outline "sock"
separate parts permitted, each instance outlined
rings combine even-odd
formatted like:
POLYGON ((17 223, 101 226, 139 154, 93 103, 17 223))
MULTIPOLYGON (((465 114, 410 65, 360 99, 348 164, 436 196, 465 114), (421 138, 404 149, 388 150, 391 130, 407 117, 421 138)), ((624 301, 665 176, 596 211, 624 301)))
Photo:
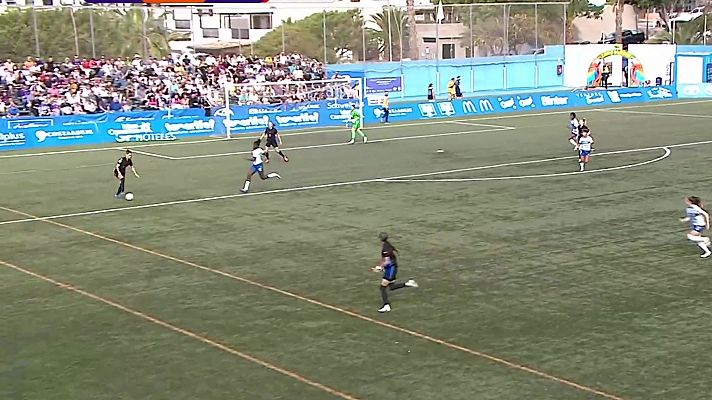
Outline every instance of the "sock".
POLYGON ((361 137, 366 137, 362 130, 360 128, 358 129, 358 133, 359 133, 361 137))
POLYGON ((689 240, 693 242, 699 247, 706 253, 710 252, 709 246, 707 244, 707 238, 702 236, 697 236, 689 234, 688 233, 687 237, 689 240))
POLYGON ((120 182, 118 189, 116 193, 117 196, 124 192, 125 183, 125 179, 121 179, 120 182))
POLYGON ((352 128, 351 131, 351 140, 354 141, 355 139, 356 133, 356 129, 352 128))
POLYGON ((248 180, 246 180, 244 184, 243 189, 245 191, 249 190, 249 187, 251 182, 248 180))
POLYGON ((284 153, 280 150, 278 153, 281 157, 285 158, 286 157, 284 153))
POLYGON ((265 155, 266 160, 269 160, 269 152, 266 152, 265 155))
POLYGON ((397 290, 406 287, 405 283, 396 281, 397 282, 394 282, 390 283, 388 287, 391 289, 389 290, 397 290))
POLYGON ((582 172, 584 169, 584 165, 586 165, 582 162, 579 162, 580 168, 582 172))
POLYGON ((387 287, 381 286, 380 289, 381 294, 383 302, 383 305, 385 305, 389 304, 388 294, 387 291, 387 287))
POLYGON ((268 173, 267 176, 268 180, 270 178, 275 178, 279 175, 278 174, 274 172, 272 173, 268 173))

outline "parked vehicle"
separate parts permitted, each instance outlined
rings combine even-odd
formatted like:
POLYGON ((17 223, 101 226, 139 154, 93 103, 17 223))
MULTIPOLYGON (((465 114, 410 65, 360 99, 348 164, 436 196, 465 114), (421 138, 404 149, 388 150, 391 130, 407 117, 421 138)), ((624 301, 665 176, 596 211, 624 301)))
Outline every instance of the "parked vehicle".
MULTIPOLYGON (((646 39, 644 32, 633 30, 623 30, 622 35, 622 42, 624 46, 631 44, 637 44, 644 43, 646 39)), ((616 37, 616 33, 612 33, 602 38, 599 42, 601 44, 613 44, 617 43, 616 37)))

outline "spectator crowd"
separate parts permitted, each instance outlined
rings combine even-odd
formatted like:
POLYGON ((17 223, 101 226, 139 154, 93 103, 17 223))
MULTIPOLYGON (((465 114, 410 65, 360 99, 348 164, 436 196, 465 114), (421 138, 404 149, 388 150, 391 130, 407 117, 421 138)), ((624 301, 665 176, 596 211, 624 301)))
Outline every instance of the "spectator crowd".
POLYGON ((333 83, 313 82, 327 79, 325 66, 317 61, 298 54, 281 54, 274 57, 259 58, 240 55, 215 56, 204 54, 184 54, 172 57, 142 59, 138 54, 132 58, 113 58, 82 59, 78 57, 56 60, 51 57, 44 59, 29 57, 23 62, 8 60, 0 65, 0 117, 37 116, 51 116, 165 109, 206 108, 224 105, 224 95, 227 86, 231 104, 244 105, 310 101, 332 98, 352 98, 358 95, 354 89, 333 83), (267 86, 268 82, 281 83, 267 86))

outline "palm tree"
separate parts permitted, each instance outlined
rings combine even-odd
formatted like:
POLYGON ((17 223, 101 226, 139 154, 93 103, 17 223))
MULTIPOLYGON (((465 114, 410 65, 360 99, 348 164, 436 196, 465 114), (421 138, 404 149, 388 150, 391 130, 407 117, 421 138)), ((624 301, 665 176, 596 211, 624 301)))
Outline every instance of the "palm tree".
POLYGON ((417 60, 419 55, 418 46, 416 26, 415 15, 415 11, 414 0, 406 0, 406 5, 407 15, 406 24, 408 31, 408 37, 409 47, 410 51, 409 58, 413 60, 417 60))
MULTIPOLYGON (((709 29, 705 31, 705 14, 688 22, 681 22, 673 25, 673 29, 675 30, 674 39, 674 44, 683 44, 696 45, 709 43, 712 35, 709 29)), ((673 32, 665 32, 648 40, 648 43, 673 43, 673 32)))
POLYGON ((615 23, 616 31, 615 29, 616 41, 617 44, 622 44, 622 25, 623 13, 625 4, 625 0, 611 0, 615 14, 615 23))
POLYGON ((407 15, 402 10, 393 8, 373 15, 373 19, 379 29, 373 29, 372 32, 379 42, 379 51, 383 54, 394 54, 400 61, 406 53, 403 48, 404 37, 405 33, 404 30, 407 25, 407 15), (398 52, 393 51, 394 47, 398 48, 398 52))
POLYGON ((169 43, 175 35, 171 32, 167 30, 161 20, 153 17, 145 8, 132 8, 127 10, 115 10, 114 12, 118 17, 118 26, 121 37, 117 53, 126 56, 133 54, 140 54, 145 57, 149 56, 158 57, 162 57, 170 54, 170 48, 169 43))

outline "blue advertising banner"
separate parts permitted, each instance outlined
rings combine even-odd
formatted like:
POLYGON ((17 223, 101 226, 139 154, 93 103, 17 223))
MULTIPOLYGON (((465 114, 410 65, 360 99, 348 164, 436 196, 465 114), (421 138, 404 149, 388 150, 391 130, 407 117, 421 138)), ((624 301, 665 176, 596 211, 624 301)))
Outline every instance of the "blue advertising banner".
POLYGON ((270 120, 280 129, 288 129, 345 125, 349 119, 353 104, 357 104, 356 100, 344 99, 342 100, 323 101, 272 106, 267 105, 233 106, 228 110, 224 108, 215 109, 213 113, 216 121, 216 133, 225 133, 226 123, 231 127, 231 133, 257 132, 264 130, 270 120))
POLYGON ((50 147, 97 144, 116 142, 140 142, 176 140, 180 137, 197 135, 206 136, 215 133, 215 118, 206 117, 203 109, 187 109, 189 110, 157 111, 50 117, 13 118, 0 120, 0 150, 8 150, 39 147, 50 147))
MULTIPOLYGON (((393 121, 454 117, 465 117, 474 115, 556 109, 624 104, 660 100, 668 100, 677 98, 674 88, 669 86, 658 86, 654 87, 612 89, 606 91, 562 92, 540 94, 498 96, 428 102, 410 103, 392 103, 388 120, 393 121)), ((366 123, 378 123, 384 115, 381 107, 369 105, 364 107, 364 118, 366 123)))
POLYGON ((402 77, 380 77, 378 78, 367 78, 365 81, 365 95, 371 94, 390 92, 401 92, 403 88, 402 81, 402 77))
POLYGON ((698 83, 694 84, 678 84, 677 89, 679 98, 712 98, 712 83, 698 83))
MULTIPOLYGON (((262 132, 269 121, 274 122, 278 129, 299 129, 315 127, 344 126, 349 119, 355 100, 344 99, 335 101, 323 101, 293 104, 271 105, 234 106, 229 109, 222 108, 214 109, 211 117, 206 117, 203 109, 123 113, 115 113, 44 118, 22 118, 0 119, 0 151, 47 147, 139 142, 170 141, 193 136, 205 136, 225 133, 227 123, 234 134, 262 132)), ((577 92, 560 92, 537 94, 493 96, 463 99, 397 103, 390 104, 390 121, 404 121, 451 117, 469 117, 479 115, 512 112, 541 111, 582 107, 593 107, 676 99, 678 95, 672 86, 630 88, 577 92)), ((712 97, 712 82, 692 85, 679 85, 680 97, 712 97)), ((383 112, 380 106, 364 105, 364 119, 367 124, 380 122, 383 112)))

